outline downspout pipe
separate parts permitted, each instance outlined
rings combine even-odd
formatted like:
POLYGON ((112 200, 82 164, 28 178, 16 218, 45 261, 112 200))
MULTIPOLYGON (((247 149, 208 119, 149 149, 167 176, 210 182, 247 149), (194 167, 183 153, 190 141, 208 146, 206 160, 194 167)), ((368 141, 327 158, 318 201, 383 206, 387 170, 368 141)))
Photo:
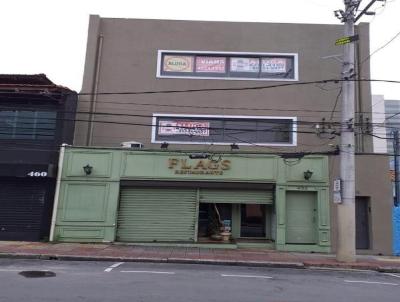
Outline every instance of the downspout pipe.
POLYGON ((99 83, 100 69, 102 54, 103 41, 104 37, 101 33, 98 39, 98 45, 96 57, 95 74, 93 86, 92 91, 90 107, 89 116, 90 114, 89 120, 87 138, 86 144, 87 146, 91 146, 93 141, 94 115, 95 111, 96 111, 98 87, 99 83))
POLYGON ((64 144, 61 145, 59 156, 58 167, 57 175, 56 186, 53 205, 53 209, 51 223, 50 236, 49 241, 52 242, 54 241, 55 226, 56 222, 58 205, 59 204, 59 200, 61 181, 65 151, 65 147, 68 145, 64 143, 64 144))

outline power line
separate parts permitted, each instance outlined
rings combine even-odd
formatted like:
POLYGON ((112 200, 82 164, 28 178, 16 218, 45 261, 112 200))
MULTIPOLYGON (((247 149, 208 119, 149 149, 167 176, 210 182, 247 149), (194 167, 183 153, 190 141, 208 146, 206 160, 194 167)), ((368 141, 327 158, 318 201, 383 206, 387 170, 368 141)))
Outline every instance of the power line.
POLYGON ((383 49, 396 39, 396 38, 400 36, 400 31, 398 32, 387 42, 373 52, 360 62, 361 65, 366 61, 372 57, 372 56, 378 52, 383 49))

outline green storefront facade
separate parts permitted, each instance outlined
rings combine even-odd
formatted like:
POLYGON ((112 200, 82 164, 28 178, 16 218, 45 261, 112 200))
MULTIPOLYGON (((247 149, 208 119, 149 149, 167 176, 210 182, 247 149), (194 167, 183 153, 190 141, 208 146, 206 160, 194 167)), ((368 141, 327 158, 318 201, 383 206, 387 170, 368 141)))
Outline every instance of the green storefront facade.
POLYGON ((53 216, 52 241, 79 242, 131 242, 139 244, 186 244, 190 245, 213 244, 212 240, 204 239, 212 224, 209 219, 211 211, 230 225, 231 239, 226 245, 237 247, 267 247, 278 250, 327 252, 331 250, 330 230, 328 157, 321 155, 309 155, 299 159, 284 159, 277 155, 241 153, 218 153, 206 158, 189 152, 96 148, 66 147, 60 172, 58 196, 53 216))

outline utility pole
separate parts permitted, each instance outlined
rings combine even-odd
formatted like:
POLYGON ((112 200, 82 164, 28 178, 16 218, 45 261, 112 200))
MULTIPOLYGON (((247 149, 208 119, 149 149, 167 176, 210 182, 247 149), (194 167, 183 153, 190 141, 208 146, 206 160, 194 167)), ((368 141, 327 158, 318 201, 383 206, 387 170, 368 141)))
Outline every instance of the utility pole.
POLYGON ((363 10, 356 17, 356 14, 362 0, 344 0, 345 9, 335 11, 335 16, 339 18, 344 24, 344 37, 336 41, 339 45, 343 45, 344 49, 342 73, 342 95, 341 120, 340 159, 341 201, 337 206, 337 247, 336 260, 343 262, 356 262, 356 256, 355 207, 355 135, 354 131, 355 111, 355 80, 358 76, 355 72, 355 48, 353 42, 358 40, 358 36, 354 35, 354 24, 364 15, 372 15, 375 13, 367 11, 376 1, 380 1, 384 2, 384 0, 371 0, 363 10))
MULTIPOLYGON (((355 52, 354 43, 346 43, 344 47, 342 74, 342 95, 341 120, 340 159, 340 176, 342 183, 342 201, 337 207, 337 222, 338 228, 337 232, 338 236, 337 241, 337 260, 343 262, 355 262, 356 258, 355 237, 355 158, 354 154, 355 150, 354 120, 355 112, 355 83, 353 78, 355 75, 355 52)), ((355 12, 361 1, 349 0, 344 0, 345 10, 340 12, 344 23, 344 37, 350 37, 354 36, 354 28, 355 12)))

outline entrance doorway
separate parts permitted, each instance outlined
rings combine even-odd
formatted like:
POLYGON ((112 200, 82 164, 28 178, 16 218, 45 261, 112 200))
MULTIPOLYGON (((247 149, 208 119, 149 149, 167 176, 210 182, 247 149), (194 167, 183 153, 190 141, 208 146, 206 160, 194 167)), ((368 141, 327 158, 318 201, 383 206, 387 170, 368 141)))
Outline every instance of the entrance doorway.
POLYGON ((286 243, 291 244, 316 244, 316 225, 317 203, 317 193, 313 192, 300 192, 295 191, 286 193, 286 243))
POLYGON ((221 230, 225 225, 229 227, 231 226, 232 216, 232 204, 212 203, 200 203, 199 208, 199 216, 198 237, 203 238, 218 239, 221 230))
POLYGON ((241 204, 241 220, 240 237, 247 237, 266 238, 266 230, 265 221, 266 223, 265 214, 265 205, 261 204, 241 204))
POLYGON ((356 197, 355 211, 356 219, 356 249, 370 249, 369 226, 369 197, 356 197))

